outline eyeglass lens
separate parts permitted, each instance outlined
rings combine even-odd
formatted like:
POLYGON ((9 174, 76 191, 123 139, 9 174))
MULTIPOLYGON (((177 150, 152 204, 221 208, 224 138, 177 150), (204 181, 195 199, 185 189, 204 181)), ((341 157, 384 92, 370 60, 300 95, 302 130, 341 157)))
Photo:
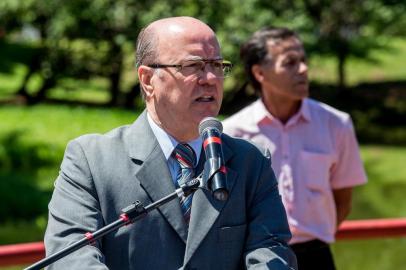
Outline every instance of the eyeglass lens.
POLYGON ((231 70, 231 68, 229 64, 224 63, 221 61, 188 61, 184 63, 183 63, 181 67, 181 70, 184 75, 190 75, 195 74, 206 69, 206 65, 210 66, 209 67, 209 71, 216 75, 218 77, 225 77, 229 75, 231 70))

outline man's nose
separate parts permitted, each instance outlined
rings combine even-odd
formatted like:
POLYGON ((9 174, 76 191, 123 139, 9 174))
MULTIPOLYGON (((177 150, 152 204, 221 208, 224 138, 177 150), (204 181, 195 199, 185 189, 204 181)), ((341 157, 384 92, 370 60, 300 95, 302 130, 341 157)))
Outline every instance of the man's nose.
POLYGON ((307 73, 308 69, 308 64, 305 62, 300 62, 299 67, 299 73, 307 73))
POLYGON ((204 68, 203 66, 199 75, 199 83, 203 84, 206 83, 211 84, 215 84, 219 78, 218 74, 216 74, 215 70, 210 64, 209 66, 206 62, 204 68))

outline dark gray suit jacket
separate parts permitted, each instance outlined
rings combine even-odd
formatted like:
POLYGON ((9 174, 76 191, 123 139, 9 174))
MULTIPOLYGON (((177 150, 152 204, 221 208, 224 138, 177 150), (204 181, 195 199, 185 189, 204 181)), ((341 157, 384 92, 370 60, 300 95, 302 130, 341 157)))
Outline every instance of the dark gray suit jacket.
MULTIPOLYGON (((49 269, 109 269, 116 270, 139 269, 245 269, 289 269, 288 265, 296 265, 295 257, 286 244, 291 237, 269 158, 264 157, 258 149, 246 141, 235 139, 223 134, 223 152, 228 170, 227 179, 231 197, 226 202, 216 201, 208 191, 200 189, 194 193, 189 231, 187 232, 180 206, 179 199, 169 202, 134 224, 124 227, 100 240, 93 246, 87 246, 53 264, 49 269)), ((60 174, 55 183, 55 189, 49 205, 49 221, 45 236, 45 243, 47 256, 82 238, 84 233, 95 230, 118 219, 122 209, 136 200, 141 201, 145 206, 167 195, 175 190, 165 157, 148 123, 145 112, 131 125, 118 128, 104 135, 86 135, 73 140, 68 144, 62 164, 60 174)), ((201 158, 204 162, 204 153, 201 158)))

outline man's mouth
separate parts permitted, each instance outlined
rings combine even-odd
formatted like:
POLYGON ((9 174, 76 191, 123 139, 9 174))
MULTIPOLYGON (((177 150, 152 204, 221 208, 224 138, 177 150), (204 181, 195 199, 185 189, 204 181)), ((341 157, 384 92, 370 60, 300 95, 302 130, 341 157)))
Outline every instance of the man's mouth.
POLYGON ((304 85, 308 84, 308 82, 304 80, 303 81, 299 81, 295 84, 300 85, 304 85))
POLYGON ((308 82, 309 81, 305 78, 300 78, 302 79, 297 80, 296 84, 307 84, 308 82))
POLYGON ((196 99, 196 101, 201 102, 211 102, 215 100, 213 96, 207 95, 206 96, 202 96, 196 99))

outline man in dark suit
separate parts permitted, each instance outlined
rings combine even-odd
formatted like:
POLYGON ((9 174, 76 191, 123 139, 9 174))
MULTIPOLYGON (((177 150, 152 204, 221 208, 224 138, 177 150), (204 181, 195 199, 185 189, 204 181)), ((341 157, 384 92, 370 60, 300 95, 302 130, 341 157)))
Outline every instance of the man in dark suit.
MULTIPOLYGON (((132 125, 120 127, 104 135, 95 134, 82 136, 70 142, 66 150, 49 208, 49 220, 45 238, 47 256, 83 237, 84 233, 95 230, 116 220, 123 208, 137 199, 146 205, 170 194, 189 173, 196 175, 200 173, 205 159, 197 127, 203 118, 217 115, 222 101, 224 78, 230 66, 221 56, 219 43, 213 31, 201 21, 188 17, 177 17, 159 20, 152 23, 141 32, 137 41, 137 67, 146 109, 132 125)), ((228 201, 217 201, 208 190, 200 189, 188 197, 169 202, 139 221, 99 240, 92 246, 87 246, 53 264, 50 269, 241 269, 296 269, 296 259, 286 243, 291 236, 269 157, 264 156, 255 146, 243 140, 231 138, 222 134, 224 158, 227 170, 228 201)))

